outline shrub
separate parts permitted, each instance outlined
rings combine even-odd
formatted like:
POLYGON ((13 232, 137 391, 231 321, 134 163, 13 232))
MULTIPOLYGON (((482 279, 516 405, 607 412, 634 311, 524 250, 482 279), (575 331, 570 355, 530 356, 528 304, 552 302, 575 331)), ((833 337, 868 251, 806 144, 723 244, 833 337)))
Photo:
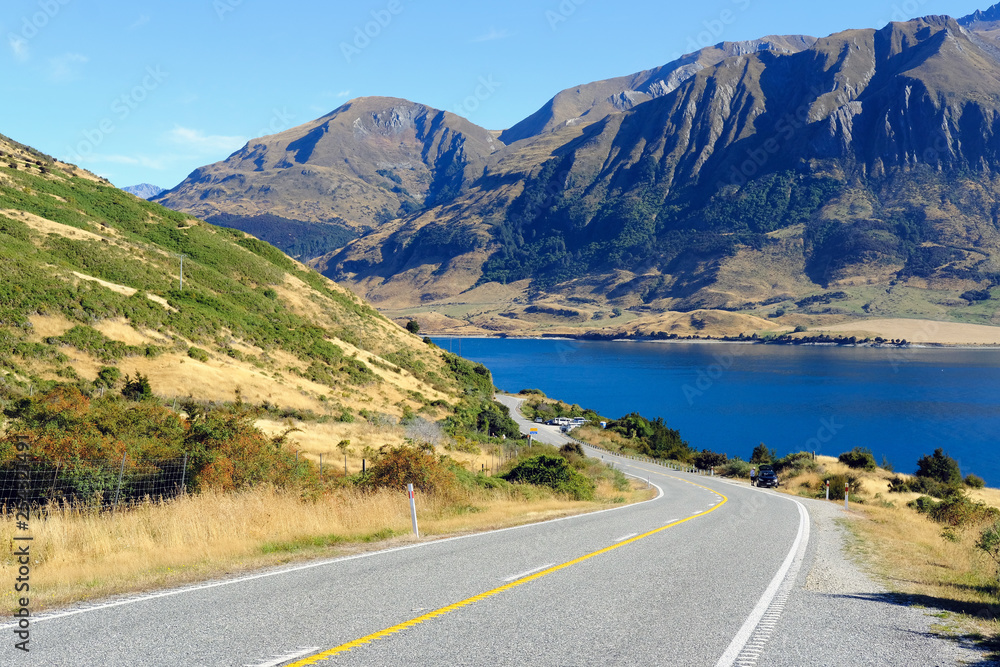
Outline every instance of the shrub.
POLYGON ((951 486, 959 486, 962 480, 958 463, 944 452, 941 448, 937 448, 932 455, 925 455, 918 460, 916 476, 932 479, 951 486))
POLYGON ((934 521, 954 527, 960 527, 972 523, 979 523, 1000 517, 1000 509, 995 508, 973 500, 964 494, 957 494, 938 502, 927 496, 921 496, 907 505, 921 513, 927 514, 934 521))
POLYGON ((420 326, 418 322, 412 319, 407 322, 405 327, 407 331, 413 334, 417 334, 420 330, 420 326))
POLYGON ((117 381, 122 377, 119 368, 106 366, 99 369, 94 384, 97 387, 103 387, 110 388, 114 386, 117 381))
POLYGON ((761 443, 755 447, 752 453, 750 461, 751 464, 770 464, 777 458, 775 449, 770 449, 763 443, 761 443))
POLYGON ((822 487, 822 497, 825 497, 825 483, 829 481, 830 493, 830 499, 844 499, 844 491, 845 483, 849 484, 851 493, 859 494, 862 490, 862 484, 860 479, 853 475, 847 475, 839 474, 826 475, 823 479, 824 484, 822 487))
POLYGON ((560 455, 564 457, 568 461, 572 462, 576 460, 584 458, 585 454, 580 443, 572 442, 563 445, 559 450, 560 455))
POLYGON ((190 347, 187 352, 188 356, 196 361, 205 362, 209 361, 209 353, 205 350, 201 348, 195 347, 190 347))
POLYGON ((749 477, 751 464, 739 458, 735 458, 728 461, 715 471, 719 474, 728 477, 749 477))
POLYGON ((137 401, 146 400, 153 397, 152 390, 148 378, 137 371, 134 379, 126 374, 124 385, 121 392, 124 397, 130 400, 137 401))
POLYGON ((706 449, 694 456, 694 464, 698 469, 706 470, 725 465, 728 459, 727 455, 718 453, 706 449))
POLYGON ((964 481, 965 485, 971 488, 976 489, 981 489, 985 487, 985 480, 977 475, 971 473, 965 477, 964 481))
POLYGON ((991 525, 985 528, 982 532, 975 546, 987 555, 997 564, 998 572, 998 577, 1000 577, 1000 521, 996 521, 991 525))
POLYGON ((776 473, 787 472, 791 475, 797 475, 807 471, 815 471, 818 466, 811 452, 804 452, 791 453, 773 462, 772 465, 776 473))
POLYGON ((570 467, 565 459, 561 457, 542 454, 521 461, 508 472, 500 476, 510 482, 546 486, 558 492, 566 494, 576 500, 593 500, 596 486, 593 481, 570 467))
POLYGON ((840 454, 838 460, 853 469, 861 469, 869 471, 875 470, 877 466, 874 456, 869 448, 856 447, 850 451, 840 454))
POLYGON ((413 484, 415 488, 425 493, 446 493, 454 489, 457 479, 455 472, 434 455, 413 447, 405 446, 395 446, 381 449, 360 483, 365 488, 387 488, 405 491, 408 484, 413 484))

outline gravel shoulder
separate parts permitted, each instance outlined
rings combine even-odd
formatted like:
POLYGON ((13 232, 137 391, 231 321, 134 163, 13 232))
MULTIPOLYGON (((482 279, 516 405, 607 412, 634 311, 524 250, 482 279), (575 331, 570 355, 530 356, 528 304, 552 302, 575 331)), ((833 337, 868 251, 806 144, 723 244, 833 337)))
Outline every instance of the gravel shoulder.
POLYGON ((839 504, 818 500, 796 498, 807 507, 812 521, 810 546, 796 584, 773 637, 765 647, 758 664, 795 667, 807 664, 836 664, 910 667, 914 665, 994 665, 982 650, 967 642, 937 635, 931 627, 941 619, 934 616, 937 610, 915 605, 904 595, 891 592, 849 555, 847 548, 849 537, 846 522, 859 519, 839 504), (836 656, 836 661, 815 662, 817 655, 836 656))

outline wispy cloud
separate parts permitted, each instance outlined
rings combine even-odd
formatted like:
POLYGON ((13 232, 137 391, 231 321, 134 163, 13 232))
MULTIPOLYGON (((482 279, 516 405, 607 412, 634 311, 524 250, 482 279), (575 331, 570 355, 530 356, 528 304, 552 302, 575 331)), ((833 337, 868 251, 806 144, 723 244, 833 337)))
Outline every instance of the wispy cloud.
POLYGON ((28 60, 29 54, 27 40, 15 34, 10 34, 8 37, 8 43, 16 60, 23 62, 28 60))
POLYGON ((139 16, 133 23, 128 26, 128 30, 134 30, 147 24, 150 22, 150 16, 144 14, 139 16))
POLYGON ((349 97, 351 93, 351 90, 347 89, 348 90, 343 90, 337 93, 336 96, 338 98, 342 98, 349 97))
POLYGON ((512 34, 507 29, 499 30, 493 27, 486 33, 476 37, 470 41, 473 43, 492 41, 509 38, 512 34))
POLYGON ((177 126, 167 135, 170 141, 189 150, 204 154, 205 153, 232 152, 238 149, 247 142, 247 138, 239 136, 207 135, 199 130, 177 126))
POLYGON ((49 74, 50 78, 57 82, 66 82, 75 80, 80 77, 82 66, 87 63, 89 59, 83 55, 75 53, 68 53, 55 57, 49 59, 49 74))

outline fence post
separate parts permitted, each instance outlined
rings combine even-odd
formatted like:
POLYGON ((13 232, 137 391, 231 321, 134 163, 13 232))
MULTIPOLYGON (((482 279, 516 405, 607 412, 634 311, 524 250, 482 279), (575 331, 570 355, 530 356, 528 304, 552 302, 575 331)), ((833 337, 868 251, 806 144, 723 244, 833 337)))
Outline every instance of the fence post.
POLYGON ((411 482, 408 486, 408 492, 410 504, 413 530, 415 537, 419 538, 417 518, 415 506, 415 502, 413 485, 411 482))
POLYGON ((825 484, 826 500, 829 501, 829 480, 826 480, 825 484))
POLYGON ((188 454, 186 452, 184 455, 182 476, 181 485, 181 492, 182 494, 186 492, 186 470, 188 458, 188 454))
POLYGON ((54 488, 57 480, 58 472, 61 463, 57 461, 50 490, 49 498, 50 502, 54 494, 54 488))
POLYGON ((116 492, 115 499, 113 505, 113 509, 117 508, 120 495, 125 464, 127 453, 127 451, 123 456, 121 464, 118 485, 116 492))
POLYGON ((844 509, 847 510, 849 509, 849 482, 845 482, 845 498, 844 509))

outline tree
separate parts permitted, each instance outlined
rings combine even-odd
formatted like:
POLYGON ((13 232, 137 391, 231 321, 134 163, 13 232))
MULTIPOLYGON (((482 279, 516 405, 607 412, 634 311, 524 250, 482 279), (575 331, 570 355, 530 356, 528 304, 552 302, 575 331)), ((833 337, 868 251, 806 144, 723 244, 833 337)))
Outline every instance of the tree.
POLYGON ((134 379, 127 375, 125 377, 125 382, 122 391, 122 395, 129 400, 140 401, 152 398, 152 390, 148 378, 137 371, 134 379))
POLYGON ((414 334, 418 333, 420 329, 419 323, 415 320, 412 319, 407 322, 406 327, 407 331, 414 334))
POLYGON ((916 473, 917 477, 929 478, 950 486, 959 486, 963 481, 958 463, 944 452, 942 448, 937 448, 932 455, 925 455, 917 461, 918 469, 916 473))
POLYGON ((872 471, 876 469, 877 465, 870 449, 861 447, 856 447, 849 452, 846 452, 839 455, 838 460, 853 469, 862 469, 872 471))
POLYGON ((337 447, 343 453, 345 461, 345 475, 349 474, 348 473, 347 466, 347 454, 351 451, 350 446, 351 443, 349 439, 345 439, 338 442, 337 447))
POLYGON ((998 569, 998 578, 1000 578, 1000 522, 996 522, 983 530, 975 546, 996 562, 998 569))
POLYGON ((777 457, 775 449, 770 449, 763 443, 761 443, 754 448, 750 461, 751 464, 771 464, 777 457))

